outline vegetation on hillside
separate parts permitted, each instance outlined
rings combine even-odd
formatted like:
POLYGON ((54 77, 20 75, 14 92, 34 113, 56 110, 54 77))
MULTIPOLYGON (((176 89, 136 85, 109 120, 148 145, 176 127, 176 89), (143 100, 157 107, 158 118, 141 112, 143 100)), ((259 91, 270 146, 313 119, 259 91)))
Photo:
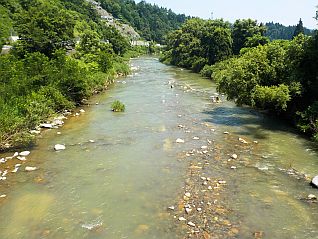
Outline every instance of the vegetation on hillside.
MULTIPOLYGON (((296 29, 296 26, 285 26, 281 24, 277 23, 270 22, 265 24, 266 28, 266 31, 265 36, 269 37, 271 41, 272 40, 292 40, 293 37, 296 29)), ((303 33, 306 35, 310 35, 309 36, 313 34, 313 31, 309 29, 304 27, 303 29, 303 33)))
POLYGON ((190 19, 178 30, 170 33, 167 37, 167 48, 160 60, 164 62, 191 69, 215 80, 219 91, 226 94, 228 98, 240 105, 247 105, 266 110, 287 119, 295 125, 303 132, 314 136, 318 141, 318 34, 316 33, 312 36, 305 36, 301 20, 291 33, 290 40, 279 40, 270 42, 265 33, 267 28, 250 19, 244 20, 237 20, 232 27, 222 20, 206 21, 198 19, 190 19))
POLYGON ((114 28, 108 27, 102 22, 91 5, 83 0, 34 0, 30 1, 20 0, 0 0, 1 4, 0 8, 2 21, 0 25, 1 33, 0 40, 1 44, 6 42, 11 32, 17 33, 21 39, 14 44, 10 54, 0 56, 0 150, 23 145, 32 142, 33 136, 28 132, 53 114, 73 107, 81 103, 82 99, 86 98, 94 92, 101 90, 114 79, 116 74, 125 74, 129 73, 129 68, 122 56, 129 50, 129 42, 117 32, 114 28), (79 42, 75 44, 77 38, 79 42))
POLYGON ((136 3, 132 0, 98 0, 101 4, 101 6, 109 12, 115 17, 120 19, 125 22, 133 26, 141 35, 145 39, 149 41, 154 41, 159 43, 163 43, 164 37, 169 31, 178 29, 189 17, 187 17, 183 14, 176 14, 170 10, 168 10, 165 8, 150 4, 143 1, 136 3))

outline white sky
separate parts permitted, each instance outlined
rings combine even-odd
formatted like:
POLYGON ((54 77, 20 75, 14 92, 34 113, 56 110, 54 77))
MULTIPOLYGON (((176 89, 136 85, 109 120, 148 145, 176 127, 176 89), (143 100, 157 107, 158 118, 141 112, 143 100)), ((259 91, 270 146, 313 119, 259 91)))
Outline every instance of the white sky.
MULTIPOLYGON (((296 25, 301 17, 305 27, 312 29, 317 29, 317 25, 318 21, 314 19, 318 4, 318 0, 180 0, 145 0, 149 3, 154 3, 160 6, 172 9, 175 13, 183 13, 187 15, 196 16, 207 19, 210 18, 213 11, 213 18, 222 18, 233 23, 237 19, 251 18, 259 21, 257 22, 271 22, 271 21, 280 23, 284 25, 296 25)), ((139 2, 142 0, 138 0, 135 2, 139 2)))

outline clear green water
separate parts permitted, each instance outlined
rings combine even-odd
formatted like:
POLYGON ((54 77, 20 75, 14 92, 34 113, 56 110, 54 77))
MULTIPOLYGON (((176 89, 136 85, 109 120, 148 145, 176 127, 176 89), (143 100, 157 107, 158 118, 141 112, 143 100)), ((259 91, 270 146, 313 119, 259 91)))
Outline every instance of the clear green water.
POLYGON ((182 152, 196 147, 204 142, 195 142, 191 140, 193 136, 215 140, 222 153, 221 157, 227 159, 229 154, 236 153, 240 156, 238 161, 231 163, 238 168, 234 170, 229 169, 231 164, 221 167, 215 167, 215 174, 223 175, 229 184, 227 195, 229 207, 234 210, 235 218, 241 222, 242 229, 239 238, 253 238, 253 232, 264 231, 264 238, 318 238, 318 222, 317 205, 299 200, 311 193, 318 194, 316 190, 308 186, 307 182, 288 175, 280 170, 292 167, 311 176, 318 174, 318 157, 314 145, 296 134, 281 122, 261 115, 249 109, 236 107, 222 97, 224 102, 220 104, 211 104, 210 98, 216 91, 213 83, 187 71, 163 65, 153 58, 140 58, 132 61, 133 65, 141 67, 134 75, 120 80, 105 93, 92 98, 90 107, 85 108, 86 112, 79 117, 71 117, 63 128, 45 132, 26 162, 17 174, 9 173, 6 181, 0 181, 0 194, 7 194, 7 198, 0 200, 0 238, 71 238, 179 238, 173 225, 174 220, 166 211, 167 206, 173 205, 182 191, 188 162, 180 157, 182 152), (126 104, 126 112, 117 114, 110 111, 110 105, 116 98, 126 104), (250 144, 244 148, 238 141, 239 136, 250 142, 257 140, 259 144, 250 144), (54 152, 53 147, 58 144, 66 144, 66 151, 54 152), (37 166, 39 170, 32 172, 23 172, 24 166, 37 166), (202 130, 203 123, 210 123, 216 132, 202 130), (179 123, 188 126, 191 132, 187 134, 178 128, 179 123), (184 138, 187 142, 181 145, 174 143, 177 138, 184 138), (169 81, 175 81, 173 90, 170 88, 169 81), (224 135, 223 131, 228 131, 231 135, 224 135), (59 130, 62 134, 56 135, 59 130))

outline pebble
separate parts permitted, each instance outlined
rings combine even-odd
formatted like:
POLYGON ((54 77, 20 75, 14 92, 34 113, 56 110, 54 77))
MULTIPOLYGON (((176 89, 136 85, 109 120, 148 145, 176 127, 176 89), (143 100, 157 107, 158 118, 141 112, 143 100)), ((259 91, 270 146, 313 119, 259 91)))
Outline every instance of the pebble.
POLYGON ((248 143, 245 139, 241 138, 238 138, 239 141, 244 144, 248 144, 248 143))
POLYGON ((26 166, 25 169, 25 171, 29 172, 37 170, 37 167, 26 166))
POLYGON ((75 113, 75 116, 79 116, 80 114, 79 113, 75 113))
POLYGON ((175 210, 175 207, 173 206, 168 207, 169 210, 175 210))
POLYGON ((191 193, 187 192, 184 194, 184 195, 189 198, 191 197, 191 193))
POLYGON ((193 211, 192 210, 191 208, 185 208, 186 213, 189 214, 193 211))
POLYGON ((30 151, 22 151, 24 152, 20 152, 19 155, 22 156, 26 157, 27 156, 30 154, 30 151))
POLYGON ((90 143, 95 143, 95 141, 93 140, 89 140, 90 143))
POLYGON ((61 135, 62 133, 61 132, 57 132, 57 135, 61 135))
POLYGON ((230 133, 226 131, 226 132, 223 133, 227 135, 230 133))
POLYGON ((65 150, 66 149, 65 145, 57 144, 54 146, 55 151, 65 150))
POLYGON ((186 224, 192 227, 196 227, 196 226, 193 222, 189 222, 186 224))
POLYGON ((257 141, 253 141, 254 144, 258 144, 260 142, 257 141))
POLYGON ((231 169, 237 169, 237 167, 235 166, 231 166, 231 169))
POLYGON ((201 149, 207 149, 209 147, 207 146, 201 146, 201 149))
POLYGON ((307 198, 310 200, 312 200, 317 199, 316 195, 310 194, 310 196, 309 194, 307 198))
POLYGON ((200 212, 202 211, 202 208, 197 208, 197 211, 200 212))
POLYGON ((176 141, 176 143, 183 143, 186 142, 182 139, 178 138, 176 141))
POLYGON ((8 196, 4 194, 2 194, 1 196, 0 194, 0 198, 4 198, 8 196))
POLYGON ((42 123, 44 124, 40 124, 41 129, 42 128, 46 128, 50 129, 53 128, 53 125, 48 123, 42 123))
POLYGON ((193 140, 199 140, 201 138, 197 137, 193 137, 193 140))
POLYGON ((201 180, 205 181, 206 179, 206 177, 201 177, 201 180))
POLYGON ((81 113, 85 113, 85 110, 83 109, 80 110, 81 113))
POLYGON ((233 159, 237 159, 238 157, 238 155, 236 154, 232 154, 231 157, 233 159))
POLYGON ((183 217, 179 217, 179 219, 177 220, 181 221, 185 221, 187 220, 183 217))
POLYGON ((24 157, 18 156, 17 159, 21 161, 26 161, 26 158, 24 157))
POLYGON ((5 158, 1 158, 0 161, 0 163, 5 163, 7 160, 5 158))
POLYGON ((221 184, 226 184, 227 182, 223 180, 219 180, 218 183, 221 184))

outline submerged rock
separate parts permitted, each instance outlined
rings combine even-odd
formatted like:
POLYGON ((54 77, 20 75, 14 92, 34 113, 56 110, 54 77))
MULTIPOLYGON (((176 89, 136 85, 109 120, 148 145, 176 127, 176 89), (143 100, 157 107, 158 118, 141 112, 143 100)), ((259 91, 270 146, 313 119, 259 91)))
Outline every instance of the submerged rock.
POLYGON ((65 145, 57 144, 54 146, 54 150, 56 151, 65 150, 66 149, 65 145))

